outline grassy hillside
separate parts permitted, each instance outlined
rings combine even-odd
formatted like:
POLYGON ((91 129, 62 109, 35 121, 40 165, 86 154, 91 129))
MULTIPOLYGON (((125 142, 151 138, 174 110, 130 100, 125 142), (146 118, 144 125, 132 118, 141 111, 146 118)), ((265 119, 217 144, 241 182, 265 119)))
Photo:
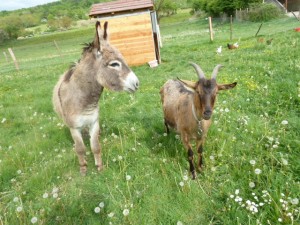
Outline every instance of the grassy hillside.
POLYGON ((184 224, 299 224, 300 173, 299 160, 300 155, 299 130, 300 62, 300 34, 292 30, 300 24, 294 19, 285 18, 263 24, 260 34, 264 41, 273 38, 272 45, 258 42, 254 36, 260 24, 256 23, 233 23, 233 42, 239 41, 239 49, 231 51, 225 48, 230 36, 228 24, 214 23, 215 39, 210 43, 206 19, 189 18, 188 11, 171 18, 162 20, 161 29, 163 46, 161 50, 162 62, 157 68, 151 69, 146 65, 132 68, 140 80, 141 86, 137 94, 117 93, 105 90, 99 104, 102 133, 100 139, 103 149, 102 155, 105 167, 101 173, 97 173, 89 146, 87 151, 88 173, 86 177, 80 176, 77 157, 73 150, 73 142, 68 130, 53 112, 51 101, 52 90, 58 78, 81 53, 81 43, 92 41, 94 34, 93 27, 13 42, 6 46, 1 46, 0 71, 0 224, 184 224), (176 133, 165 136, 159 90, 166 80, 177 77, 194 81, 197 77, 194 70, 187 62, 198 62, 209 77, 216 63, 225 65, 218 75, 218 83, 239 82, 236 88, 219 94, 213 118, 214 122, 209 132, 204 152, 205 171, 192 181, 188 172, 187 155, 176 133), (2 52, 7 52, 7 47, 12 47, 19 62, 21 70, 17 72, 11 59, 7 62, 2 52), (223 45, 222 54, 216 55, 216 48, 223 45), (56 49, 54 41, 58 44, 60 50, 56 49))

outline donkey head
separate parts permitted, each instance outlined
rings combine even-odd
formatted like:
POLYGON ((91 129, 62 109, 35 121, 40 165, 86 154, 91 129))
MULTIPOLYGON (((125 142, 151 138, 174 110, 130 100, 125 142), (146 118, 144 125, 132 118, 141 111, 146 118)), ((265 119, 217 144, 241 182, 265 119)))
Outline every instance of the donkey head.
POLYGON ((210 119, 212 114, 216 98, 218 91, 222 90, 226 90, 234 88, 237 84, 237 82, 236 82, 229 84, 217 84, 216 77, 219 70, 222 66, 223 65, 218 65, 214 68, 211 79, 206 79, 204 73, 200 67, 200 66, 194 63, 190 63, 195 69, 197 73, 199 80, 196 82, 184 82, 187 86, 193 89, 198 96, 199 97, 201 114, 203 119, 208 120, 210 119))
POLYGON ((139 83, 138 79, 134 73, 129 67, 121 54, 117 49, 110 45, 108 38, 107 26, 108 24, 106 21, 104 24, 104 29, 101 29, 100 21, 96 21, 96 32, 94 40, 92 44, 93 48, 92 51, 95 62, 94 64, 96 68, 97 72, 97 80, 100 85, 111 90, 116 91, 123 91, 134 92, 138 89, 139 83))

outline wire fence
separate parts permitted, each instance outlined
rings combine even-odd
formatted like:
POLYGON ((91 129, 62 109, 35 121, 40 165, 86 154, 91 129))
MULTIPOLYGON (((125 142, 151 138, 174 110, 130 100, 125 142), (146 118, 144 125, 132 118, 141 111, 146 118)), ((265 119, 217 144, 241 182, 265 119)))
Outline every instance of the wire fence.
MULTIPOLYGON (((70 64, 76 61, 80 58, 82 50, 82 44, 87 40, 91 40, 89 33, 77 38, 71 37, 36 43, 33 41, 29 44, 12 46, 12 49, 15 55, 21 70, 39 67, 43 67, 61 64, 70 64)), ((217 18, 212 18, 213 34, 214 39, 212 40, 217 44, 222 44, 231 41, 243 41, 244 39, 255 38, 255 36, 269 36, 275 34, 280 35, 281 32, 286 32, 300 26, 299 21, 294 18, 288 18, 273 20, 269 22, 261 23, 241 22, 237 19, 233 19, 232 25, 230 22, 230 17, 225 18, 224 16, 217 18), (259 26, 260 28, 258 33, 259 26)), ((201 43, 210 41, 210 32, 207 18, 196 18, 185 21, 165 24, 160 26, 163 46, 162 53, 163 55, 166 47, 170 49, 174 46, 195 45, 201 45, 201 43)), ((0 74, 15 70, 15 66, 13 61, 9 54, 7 49, 2 47, 0 50, 0 74)))

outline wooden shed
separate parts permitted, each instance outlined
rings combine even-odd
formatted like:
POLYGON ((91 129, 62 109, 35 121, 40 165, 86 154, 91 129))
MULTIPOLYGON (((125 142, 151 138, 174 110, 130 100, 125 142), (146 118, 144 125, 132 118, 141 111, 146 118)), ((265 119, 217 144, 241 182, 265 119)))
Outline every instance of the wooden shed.
POLYGON ((129 65, 141 65, 156 60, 159 64, 160 60, 160 37, 159 28, 157 21, 156 13, 154 10, 154 5, 152 0, 118 0, 116 1, 93 4, 89 14, 90 18, 95 18, 103 23, 104 21, 108 21, 108 26, 111 44, 118 48, 129 65))

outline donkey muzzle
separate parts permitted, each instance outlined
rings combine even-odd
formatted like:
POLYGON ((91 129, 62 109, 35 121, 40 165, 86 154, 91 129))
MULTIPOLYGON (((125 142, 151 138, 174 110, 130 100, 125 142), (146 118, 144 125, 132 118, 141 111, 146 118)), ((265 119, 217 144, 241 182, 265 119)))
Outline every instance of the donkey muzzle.
POLYGON ((127 76, 125 80, 124 81, 124 88, 123 88, 124 90, 129 92, 132 93, 136 91, 138 89, 139 85, 139 81, 136 75, 131 71, 127 76))

